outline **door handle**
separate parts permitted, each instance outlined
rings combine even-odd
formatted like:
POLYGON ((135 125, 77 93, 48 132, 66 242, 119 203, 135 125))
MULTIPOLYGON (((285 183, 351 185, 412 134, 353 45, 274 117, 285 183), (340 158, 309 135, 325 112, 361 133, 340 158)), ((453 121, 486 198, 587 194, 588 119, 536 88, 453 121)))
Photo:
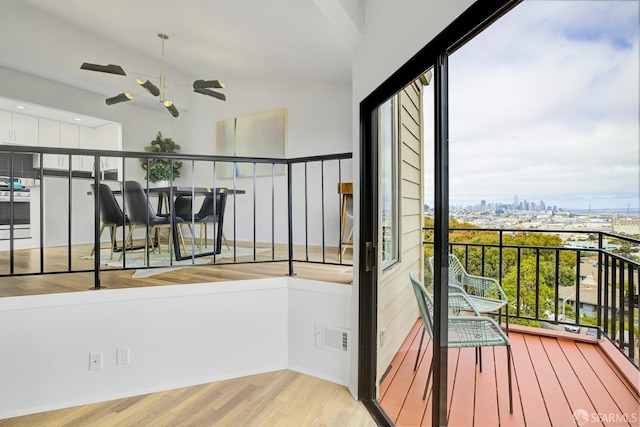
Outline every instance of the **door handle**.
POLYGON ((365 271, 372 271, 375 264, 375 247, 372 242, 365 242, 365 271))

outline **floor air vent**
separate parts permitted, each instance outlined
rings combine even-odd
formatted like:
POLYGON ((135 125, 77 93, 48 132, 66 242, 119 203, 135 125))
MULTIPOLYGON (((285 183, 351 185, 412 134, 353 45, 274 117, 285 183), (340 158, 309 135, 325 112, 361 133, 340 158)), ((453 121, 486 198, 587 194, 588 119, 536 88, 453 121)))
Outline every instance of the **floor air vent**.
POLYGON ((316 346, 323 349, 338 352, 349 352, 350 348, 350 331, 346 329, 322 324, 316 324, 316 346))

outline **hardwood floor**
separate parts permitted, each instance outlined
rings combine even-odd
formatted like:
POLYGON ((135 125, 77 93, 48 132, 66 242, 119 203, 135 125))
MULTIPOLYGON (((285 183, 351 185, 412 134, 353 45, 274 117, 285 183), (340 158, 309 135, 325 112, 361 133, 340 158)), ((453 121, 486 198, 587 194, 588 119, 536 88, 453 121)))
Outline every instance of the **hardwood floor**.
MULTIPOLYGON (((199 426, 375 426, 362 404, 354 399, 345 387, 291 371, 279 371, 203 385, 15 418, 0 420, 0 426, 134 426, 180 426, 184 425, 199 426)), ((287 276, 288 261, 238 264, 230 264, 230 259, 216 259, 217 263, 169 270, 146 278, 132 278, 133 270, 122 270, 104 266, 101 275, 101 285, 110 289, 252 279, 287 276)), ((85 258, 91 251, 92 245, 75 245, 70 250, 66 247, 46 248, 43 255, 43 270, 56 274, 0 276, 0 297, 83 291, 93 287, 94 273, 68 273, 70 264, 72 270, 92 269, 94 260, 85 258)), ((318 263, 294 262, 294 272, 297 277, 348 284, 353 282, 353 268, 349 265, 326 265, 318 263)), ((14 250, 13 260, 14 274, 40 271, 40 250, 14 250)), ((336 248, 329 249, 323 254, 319 247, 295 247, 294 258, 320 262, 324 259, 333 263, 339 262, 336 248)), ((287 245, 277 245, 274 252, 267 250, 257 253, 256 260, 287 259, 287 245)), ((0 274, 9 274, 11 262, 9 251, 0 252, 0 274)), ((238 257, 239 262, 253 260, 253 255, 238 257)), ((344 263, 351 263, 351 250, 344 257, 344 263)))
MULTIPOLYGON (((636 426, 640 416, 640 398, 635 388, 630 385, 617 367, 605 354, 597 343, 517 332, 515 326, 509 329, 513 355, 513 389, 514 413, 509 415, 506 360, 505 347, 483 349, 483 373, 479 372, 475 360, 474 349, 450 349, 448 378, 449 426, 575 426, 574 413, 582 408, 589 416, 591 421, 601 413, 604 418, 598 422, 583 425, 636 426)), ((398 426, 431 425, 431 391, 423 401, 422 396, 431 359, 431 342, 424 343, 420 362, 417 372, 413 372, 421 331, 421 322, 418 321, 392 361, 390 370, 380 386, 380 399, 382 406, 398 426)), ((635 379, 640 377, 636 367, 635 379)))
POLYGON ((128 398, 1 420, 0 427, 67 426, 241 426, 310 426, 363 427, 375 425, 363 405, 354 399, 345 387, 292 371, 284 370, 274 372, 128 398))
MULTIPOLYGON (((288 272, 287 251, 286 245, 277 245, 273 253, 270 248, 256 254, 256 261, 283 260, 276 262, 268 262, 233 264, 231 258, 221 258, 210 264, 175 269, 145 278, 132 278, 133 270, 120 270, 105 265, 101 273, 101 286, 111 289, 239 280, 286 276, 288 272)), ((67 247, 44 248, 43 266, 44 272, 55 272, 55 274, 31 275, 19 275, 0 277, 0 297, 80 291, 86 291, 94 286, 94 273, 67 273, 71 263, 71 270, 93 270, 93 259, 84 259, 91 251, 92 245, 76 245, 71 247, 71 256, 67 247)), ((304 248, 297 245, 294 249, 294 259, 308 260, 315 262, 294 262, 294 273, 296 277, 339 283, 350 284, 353 280, 353 267, 347 264, 351 264, 351 250, 345 253, 342 265, 319 264, 324 258, 327 262, 339 263, 337 248, 327 248, 324 255, 319 247, 304 248)), ((32 273, 40 271, 40 252, 37 248, 14 251, 14 274, 32 273)), ((1 251, 0 256, 0 274, 10 274, 10 251, 1 251)), ((237 257, 238 262, 253 261, 253 254, 237 257)), ((238 243, 242 245, 250 246, 246 243, 238 243)))

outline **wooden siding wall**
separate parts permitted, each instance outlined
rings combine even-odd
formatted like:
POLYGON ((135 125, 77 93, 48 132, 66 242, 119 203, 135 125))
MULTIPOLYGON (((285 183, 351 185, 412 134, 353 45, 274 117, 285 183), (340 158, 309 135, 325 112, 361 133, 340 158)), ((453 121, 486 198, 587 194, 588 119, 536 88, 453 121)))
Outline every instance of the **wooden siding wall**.
POLYGON ((409 271, 413 271, 422 278, 423 262, 422 230, 423 220, 423 171, 422 124, 421 98, 422 84, 417 81, 404 88, 400 95, 400 115, 401 127, 400 132, 401 142, 399 150, 400 194, 400 262, 384 271, 379 272, 378 315, 378 350, 377 371, 379 380, 387 369, 391 361, 414 324, 419 314, 413 291, 409 279, 409 271), (386 327, 386 342, 381 347, 380 332, 386 327))

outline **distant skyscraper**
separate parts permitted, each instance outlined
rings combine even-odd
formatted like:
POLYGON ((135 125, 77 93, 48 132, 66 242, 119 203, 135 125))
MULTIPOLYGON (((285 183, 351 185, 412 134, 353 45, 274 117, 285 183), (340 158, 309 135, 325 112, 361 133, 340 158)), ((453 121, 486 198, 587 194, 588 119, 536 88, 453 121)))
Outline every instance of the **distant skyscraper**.
POLYGON ((546 206, 543 200, 540 201, 539 209, 540 211, 544 211, 546 210, 546 206))
POLYGON ((516 210, 517 210, 519 206, 518 205, 518 198, 517 193, 514 198, 513 209, 516 210))

